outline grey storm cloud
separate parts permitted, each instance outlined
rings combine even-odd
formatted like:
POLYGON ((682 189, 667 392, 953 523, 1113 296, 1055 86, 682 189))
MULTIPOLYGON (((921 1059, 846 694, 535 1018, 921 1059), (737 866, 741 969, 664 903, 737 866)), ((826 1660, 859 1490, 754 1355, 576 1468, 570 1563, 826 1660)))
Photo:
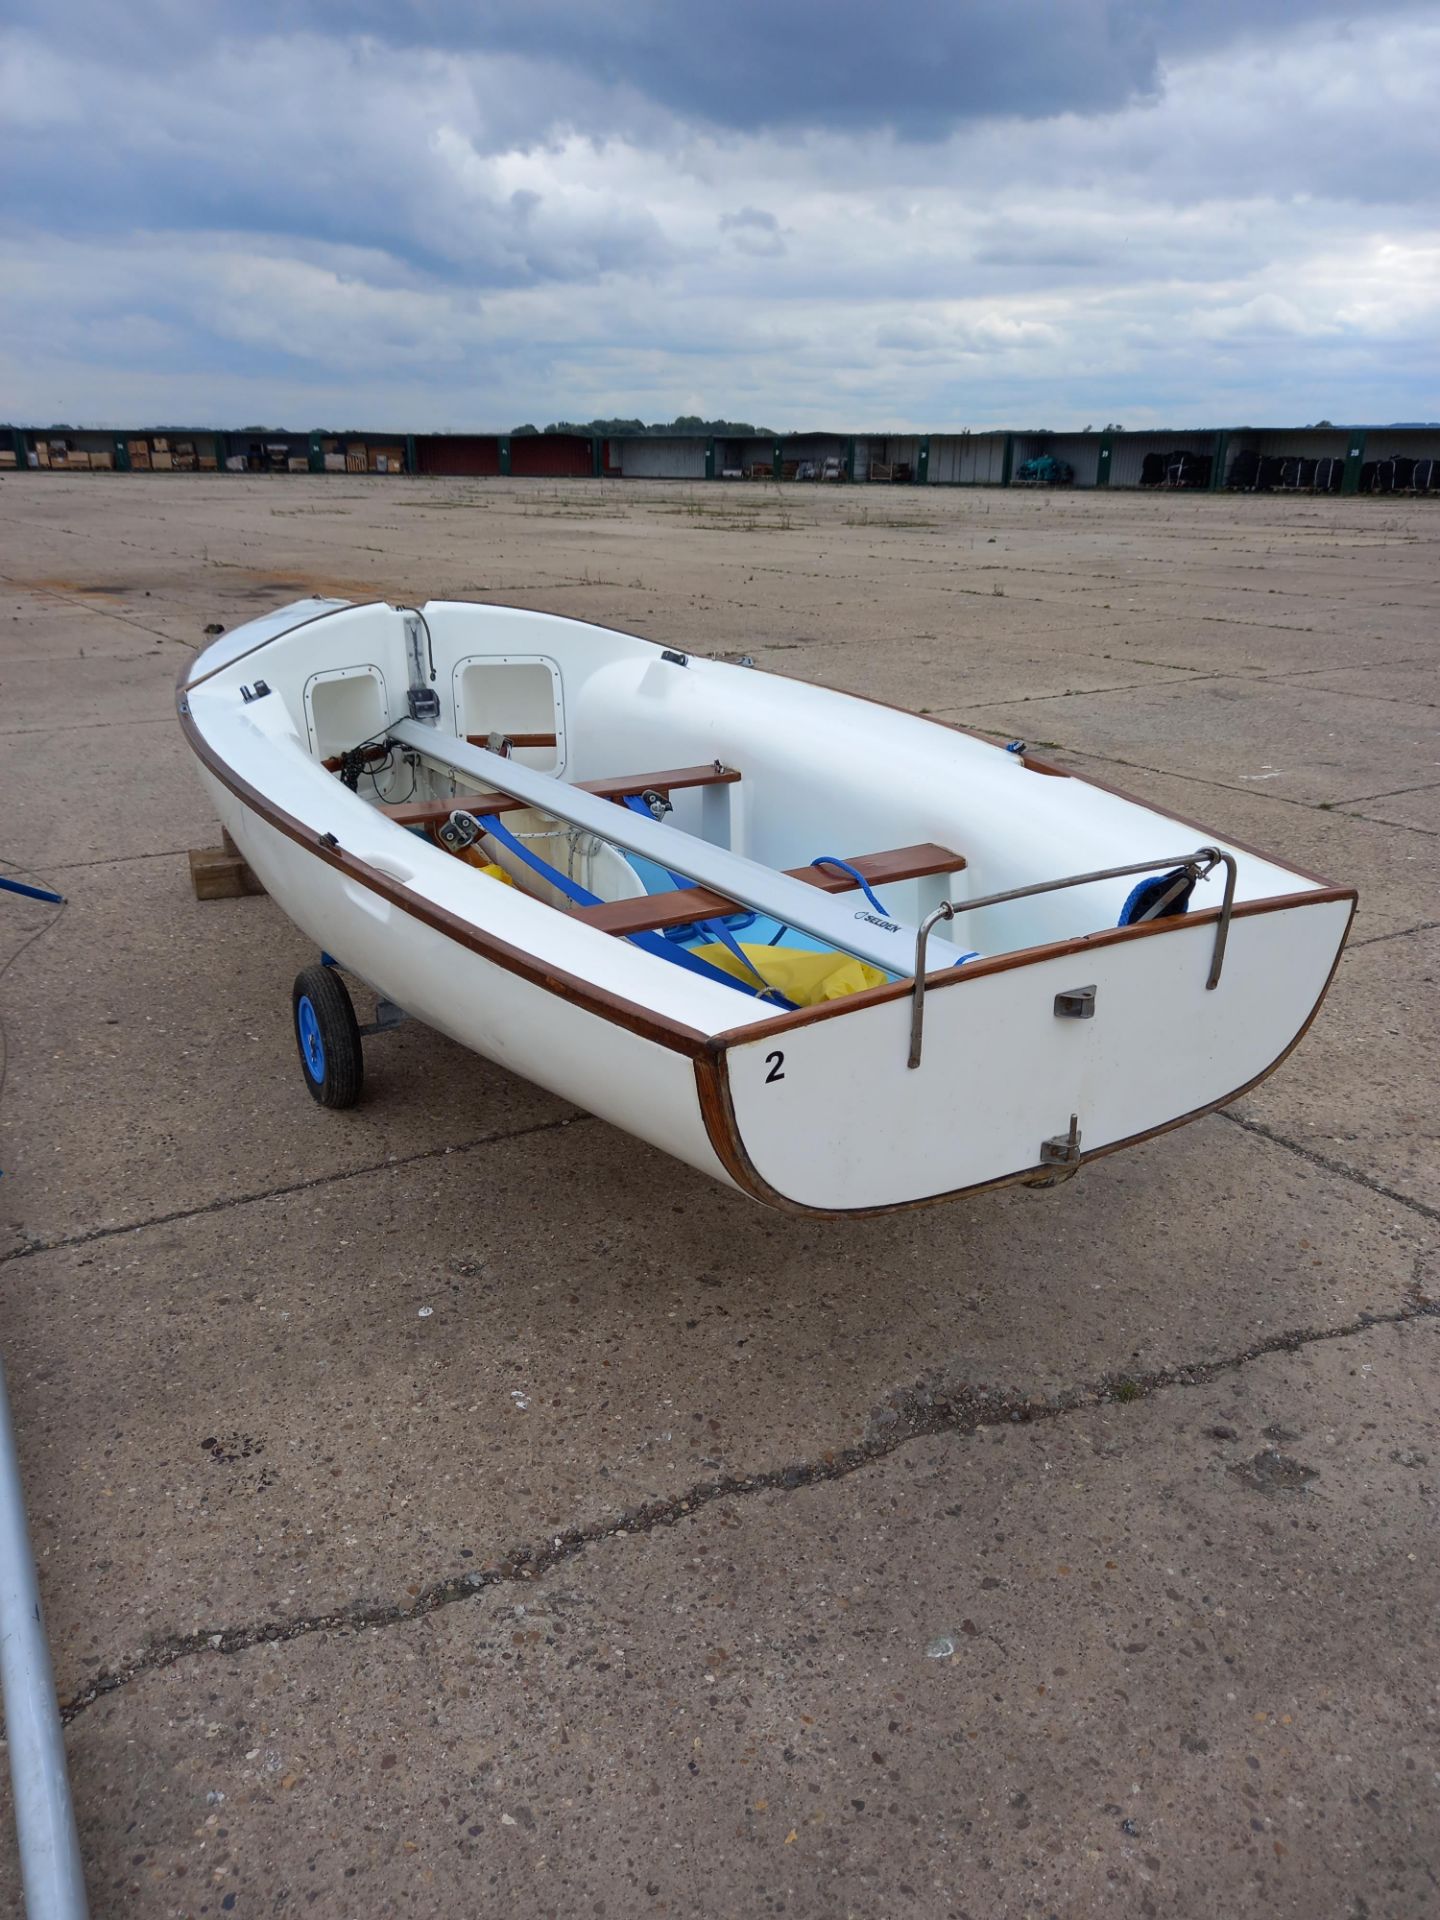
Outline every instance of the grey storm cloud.
POLYGON ((622 413, 890 419, 937 427, 999 419, 1251 415, 1424 417, 1440 411, 1440 0, 727 0, 23 0, 11 0, 0 23, 0 386, 12 411, 274 416, 285 406, 373 418, 383 395, 415 426, 622 413))
POLYGON ((721 213, 718 220, 720 230, 729 234, 733 245, 743 252, 762 257, 778 257, 787 251, 780 221, 772 211, 745 205, 737 211, 721 213))
MULTIPOLYGON (((1157 92, 1166 58, 1195 53, 1245 35, 1356 16, 1345 0, 937 0, 730 0, 718 5, 659 0, 240 0, 193 8, 174 0, 142 0, 118 9, 105 0, 13 0, 10 19, 42 33, 73 32, 76 45, 146 57, 161 67, 197 43, 307 32, 325 38, 367 37, 390 47, 513 57, 546 69, 546 84, 524 87, 518 105, 538 137, 557 121, 602 130, 601 96, 619 87, 685 120, 740 130, 886 128, 921 141, 940 138, 965 121, 992 115, 1037 119, 1061 113, 1097 114, 1157 92), (582 84, 556 88, 557 71, 582 84)), ((1362 16, 1421 10, 1425 0, 1370 0, 1362 16)))
POLYGON ((744 229, 757 229, 765 233, 774 234, 779 232, 780 223, 775 215, 768 210, 747 206, 735 211, 721 214, 719 224, 723 230, 744 229))

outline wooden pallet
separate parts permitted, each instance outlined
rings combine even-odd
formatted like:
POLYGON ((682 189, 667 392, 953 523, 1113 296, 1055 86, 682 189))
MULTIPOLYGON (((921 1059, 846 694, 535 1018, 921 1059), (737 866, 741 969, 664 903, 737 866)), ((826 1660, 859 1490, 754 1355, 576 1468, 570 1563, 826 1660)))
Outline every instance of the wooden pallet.
POLYGON ((190 850, 188 857, 192 882, 197 901, 231 898, 264 893, 264 887, 246 862, 228 832, 222 829, 222 846, 190 850))

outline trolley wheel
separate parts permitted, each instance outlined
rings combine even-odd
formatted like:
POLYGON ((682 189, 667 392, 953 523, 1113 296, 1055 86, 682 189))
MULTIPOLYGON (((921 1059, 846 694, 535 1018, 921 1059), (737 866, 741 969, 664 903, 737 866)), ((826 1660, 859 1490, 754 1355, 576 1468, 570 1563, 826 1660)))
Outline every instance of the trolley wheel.
POLYGON ((359 1100, 363 1083, 363 1050, 357 1021, 348 989, 333 969, 319 964, 302 970, 295 979, 292 996, 295 1037, 306 1084, 314 1100, 330 1108, 349 1108, 359 1100))

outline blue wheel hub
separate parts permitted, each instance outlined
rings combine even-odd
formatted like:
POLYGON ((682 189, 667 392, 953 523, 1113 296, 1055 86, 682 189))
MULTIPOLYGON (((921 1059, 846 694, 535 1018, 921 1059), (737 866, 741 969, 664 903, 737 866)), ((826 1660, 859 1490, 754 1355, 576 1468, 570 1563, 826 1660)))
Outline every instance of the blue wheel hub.
POLYGON ((316 1013, 308 994, 300 998, 297 1010, 297 1020, 301 1051, 307 1073, 318 1086, 323 1082, 325 1075, 325 1049, 316 1013))

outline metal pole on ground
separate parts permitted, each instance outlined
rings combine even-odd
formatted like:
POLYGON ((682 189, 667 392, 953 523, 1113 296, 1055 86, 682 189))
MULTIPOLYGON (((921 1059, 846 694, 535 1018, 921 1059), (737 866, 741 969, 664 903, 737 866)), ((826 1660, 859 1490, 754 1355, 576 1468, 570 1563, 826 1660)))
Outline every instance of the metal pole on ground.
POLYGON ((14 1431, 0 1364, 0 1675, 25 1907, 29 1920, 86 1920, 87 1903, 50 1657, 41 1614, 36 1570, 29 1541, 14 1431))

